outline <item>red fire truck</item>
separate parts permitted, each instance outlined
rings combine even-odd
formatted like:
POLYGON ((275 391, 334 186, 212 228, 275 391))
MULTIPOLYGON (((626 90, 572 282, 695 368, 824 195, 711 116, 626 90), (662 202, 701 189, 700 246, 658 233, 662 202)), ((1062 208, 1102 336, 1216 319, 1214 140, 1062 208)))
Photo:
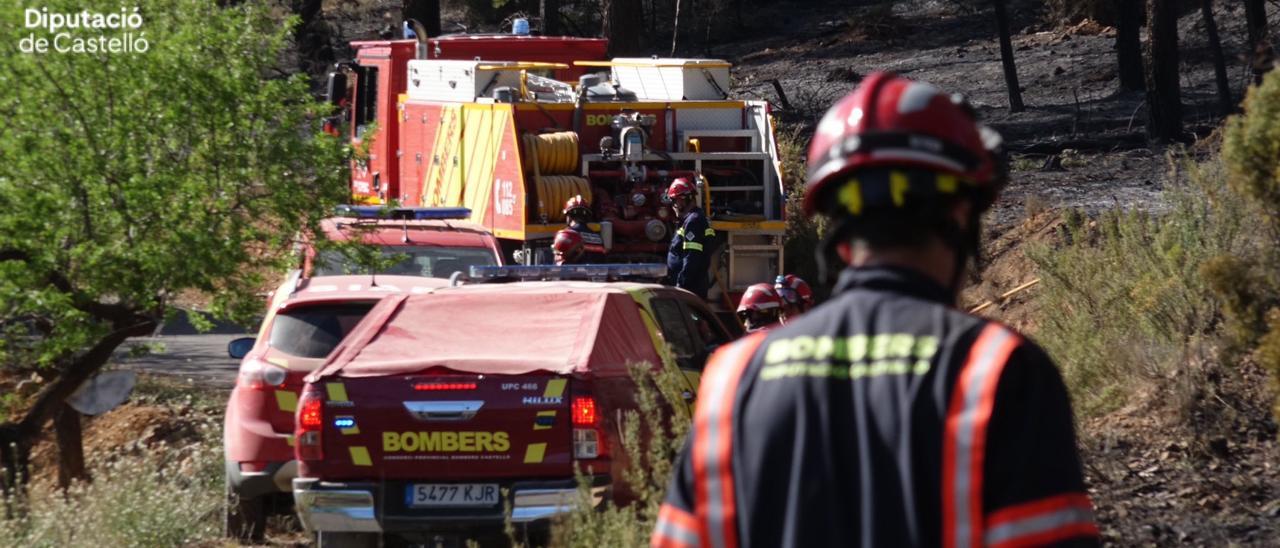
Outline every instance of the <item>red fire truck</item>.
POLYGON ((344 108, 343 125, 356 151, 351 178, 352 197, 361 203, 470 208, 472 220, 497 236, 507 258, 518 264, 549 264, 551 238, 564 226, 563 203, 577 194, 589 201, 610 262, 662 262, 677 221, 663 194, 674 177, 686 177, 699 186, 699 200, 717 234, 711 253, 711 303, 724 311, 748 285, 781 274, 785 191, 768 103, 730 98, 730 63, 713 59, 607 58, 603 39, 492 34, 443 36, 432 39, 353 42, 357 56, 330 75, 329 98, 344 108))

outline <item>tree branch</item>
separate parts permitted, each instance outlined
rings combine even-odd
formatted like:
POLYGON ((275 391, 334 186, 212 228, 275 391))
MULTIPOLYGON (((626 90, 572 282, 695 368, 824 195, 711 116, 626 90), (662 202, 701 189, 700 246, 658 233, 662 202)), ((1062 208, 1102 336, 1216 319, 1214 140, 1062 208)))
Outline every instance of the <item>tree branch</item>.
POLYGON ((116 348, 129 338, 149 335, 157 325, 154 319, 138 317, 137 323, 114 331, 105 336, 87 352, 67 365, 54 382, 46 386, 37 397, 36 401, 18 424, 19 439, 26 444, 41 432, 43 426, 59 408, 61 404, 110 359, 116 348))
MULTIPOLYGON (((61 273, 56 271, 43 271, 46 283, 63 293, 71 296, 73 306, 77 309, 89 314, 95 318, 111 322, 113 327, 118 329, 137 318, 137 307, 125 304, 111 304, 99 302, 87 297, 75 289, 70 280, 61 273)), ((15 260, 23 261, 30 265, 32 260, 31 254, 23 250, 12 248, 0 249, 0 261, 15 260)))

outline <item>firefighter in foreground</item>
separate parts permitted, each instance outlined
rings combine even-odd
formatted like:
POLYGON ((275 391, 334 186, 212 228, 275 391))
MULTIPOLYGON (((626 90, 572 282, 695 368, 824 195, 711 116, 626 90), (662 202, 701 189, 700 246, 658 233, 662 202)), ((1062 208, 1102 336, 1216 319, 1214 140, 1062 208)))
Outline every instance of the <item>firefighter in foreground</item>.
POLYGON ((683 178, 676 178, 669 187, 667 194, 680 225, 673 236, 667 255, 668 275, 667 284, 688 290, 701 298, 706 299, 709 284, 708 275, 710 246, 715 234, 701 208, 697 206, 695 201, 696 189, 691 182, 683 178))
POLYGON ((759 283, 748 287, 740 301, 736 314, 748 332, 753 332, 770 329, 780 323, 783 302, 776 292, 773 286, 765 283, 759 283))
POLYGON ((778 276, 775 280, 774 288, 783 303, 781 318, 782 323, 794 320, 812 308, 814 298, 810 286, 801 278, 793 274, 788 274, 784 276, 778 276))
POLYGON ((981 213, 991 205, 1004 182, 996 135, 978 126, 963 101, 930 85, 886 74, 874 74, 826 113, 809 148, 805 212, 826 214, 832 223, 821 254, 847 264, 829 301, 785 326, 749 336, 715 353, 702 376, 693 425, 652 536, 652 545, 721 547, 1097 545, 1099 535, 1083 482, 1067 391, 1056 367, 1040 348, 1005 326, 966 314, 953 307, 968 260, 978 254, 981 213))

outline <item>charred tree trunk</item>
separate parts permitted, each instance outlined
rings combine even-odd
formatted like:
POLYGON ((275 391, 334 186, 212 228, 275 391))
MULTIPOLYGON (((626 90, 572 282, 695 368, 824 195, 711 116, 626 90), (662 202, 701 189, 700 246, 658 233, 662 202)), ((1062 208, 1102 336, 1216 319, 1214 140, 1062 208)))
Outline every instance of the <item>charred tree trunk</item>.
POLYGON ((430 37, 435 37, 441 34, 440 4, 439 0, 403 0, 401 13, 403 20, 413 19, 421 23, 430 37))
POLYGON ((1140 34, 1140 30, 1143 23, 1143 7, 1142 0, 1119 0, 1119 8, 1116 43, 1119 82, 1121 89, 1129 91, 1140 91, 1145 89, 1145 81, 1140 34))
POLYGON ((1209 46, 1212 54, 1215 74, 1215 81, 1218 94, 1220 114, 1227 115, 1234 109, 1224 56, 1213 10, 1212 0, 1201 0, 1201 6, 1202 16, 1205 23, 1209 46))
POLYGON ((540 5, 541 31, 543 35, 554 36, 560 35, 559 14, 559 0, 541 0, 540 5))
POLYGON ((1254 84, 1260 84, 1263 76, 1269 69, 1272 61, 1271 46, 1268 34, 1268 27, 1265 0, 1245 0, 1244 3, 1249 45, 1250 64, 1254 75, 1254 84))
POLYGON ((1002 61, 1004 74, 1008 91, 1011 112, 1021 112, 1025 110, 1021 94, 1011 41, 1010 30, 1010 24, 1004 0, 993 0, 1000 43, 1002 61))
POLYGON ((670 55, 675 56, 677 48, 680 26, 680 17, 682 0, 674 0, 674 15, 672 27, 672 42, 670 55))
POLYGON ((1180 96, 1177 9, 1175 0, 1147 0, 1147 18, 1150 30, 1147 45, 1146 83, 1148 115, 1147 134, 1152 140, 1168 142, 1180 139, 1182 135, 1182 108, 1180 96))
POLYGON ((641 36, 643 17, 643 8, 640 0, 610 0, 606 7, 606 18, 604 28, 604 35, 609 41, 609 54, 614 57, 619 56, 636 55, 642 53, 641 36))
POLYGON ((73 480, 85 480, 89 478, 85 464, 80 413, 68 405, 64 403, 53 419, 59 454, 59 465, 57 478, 60 489, 66 490, 73 480))

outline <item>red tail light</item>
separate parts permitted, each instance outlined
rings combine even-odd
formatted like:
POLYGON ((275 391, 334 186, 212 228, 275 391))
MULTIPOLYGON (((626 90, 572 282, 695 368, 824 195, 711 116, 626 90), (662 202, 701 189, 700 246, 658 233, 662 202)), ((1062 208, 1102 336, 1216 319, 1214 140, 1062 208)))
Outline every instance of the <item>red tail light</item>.
POLYGON ((596 402, 594 398, 590 396, 578 396, 573 398, 571 411, 573 416, 573 424, 576 426, 592 426, 598 424, 598 419, 596 402))
POLYGON ((304 400, 299 415, 299 423, 302 428, 308 430, 320 428, 323 424, 322 416, 323 412, 322 407, 323 402, 317 398, 304 400))
POLYGON ((305 387, 299 402, 295 433, 295 448, 297 458, 301 460, 314 461, 323 459, 322 432, 324 421, 324 415, 323 408, 324 404, 323 393, 317 385, 310 384, 305 387))
POLYGON ((591 396, 574 396, 571 401, 571 410, 573 429, 574 459, 594 460, 607 456, 607 446, 605 434, 600 423, 600 416, 596 399, 591 396))

